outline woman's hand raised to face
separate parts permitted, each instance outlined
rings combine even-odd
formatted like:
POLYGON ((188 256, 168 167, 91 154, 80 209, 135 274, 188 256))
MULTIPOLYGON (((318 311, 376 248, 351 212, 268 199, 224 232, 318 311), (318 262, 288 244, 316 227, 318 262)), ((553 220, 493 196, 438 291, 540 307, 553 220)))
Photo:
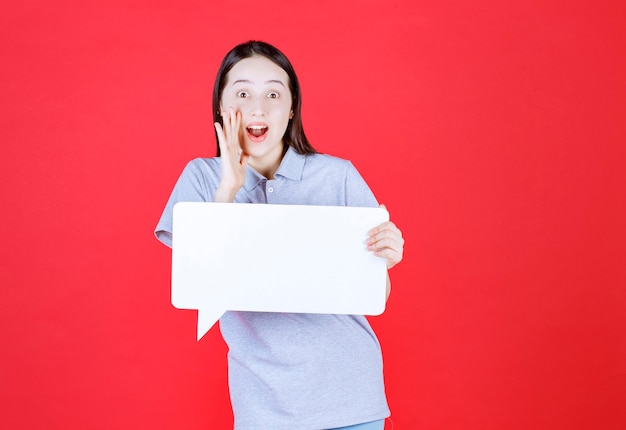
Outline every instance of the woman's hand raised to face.
POLYGON ((231 107, 226 111, 222 111, 223 127, 217 122, 214 124, 218 138, 221 160, 221 179, 215 195, 215 202, 232 202, 237 192, 244 184, 246 172, 249 156, 243 152, 240 141, 241 113, 231 107))
MULTIPOLYGON (((368 232, 369 236, 366 242, 369 250, 374 252, 376 255, 386 259, 388 269, 390 269, 402 260, 403 256, 403 250, 404 240, 401 232, 394 223, 389 221, 379 225, 368 232)), ((384 204, 379 206, 384 208, 384 204)))

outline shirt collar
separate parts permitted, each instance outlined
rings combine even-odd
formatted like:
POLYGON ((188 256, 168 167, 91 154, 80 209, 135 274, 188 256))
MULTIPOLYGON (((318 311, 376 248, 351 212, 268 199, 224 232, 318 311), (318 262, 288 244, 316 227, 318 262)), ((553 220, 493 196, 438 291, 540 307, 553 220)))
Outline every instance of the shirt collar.
POLYGON ((283 158, 276 173, 277 176, 282 176, 288 179, 298 181, 302 180, 304 165, 305 165, 306 155, 298 154, 290 145, 283 158))
MULTIPOLYGON (((281 176, 291 180, 300 181, 302 178, 306 157, 306 155, 299 154, 290 146, 287 150, 274 176, 281 176)), ((259 183, 266 178, 254 170, 252 167, 248 166, 244 186, 247 191, 254 189, 259 183)))

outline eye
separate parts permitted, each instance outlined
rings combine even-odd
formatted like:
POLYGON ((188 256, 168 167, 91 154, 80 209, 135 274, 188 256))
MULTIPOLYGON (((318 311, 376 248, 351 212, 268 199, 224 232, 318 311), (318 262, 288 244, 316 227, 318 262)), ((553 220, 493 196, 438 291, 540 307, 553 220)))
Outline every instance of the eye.
POLYGON ((268 94, 268 98, 275 99, 279 98, 279 96, 280 96, 278 92, 273 91, 268 94))
POLYGON ((247 98, 249 96, 247 92, 242 90, 242 91, 237 92, 236 95, 239 98, 247 98))

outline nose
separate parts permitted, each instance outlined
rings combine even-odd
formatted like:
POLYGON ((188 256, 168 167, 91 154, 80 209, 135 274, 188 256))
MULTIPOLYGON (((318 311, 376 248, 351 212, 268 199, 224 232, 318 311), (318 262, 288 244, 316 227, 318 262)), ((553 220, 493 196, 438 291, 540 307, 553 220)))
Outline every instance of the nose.
POLYGON ((265 107, 262 99, 260 98, 255 97, 255 98, 249 101, 247 108, 248 106, 248 113, 253 116, 263 116, 265 113, 265 107))

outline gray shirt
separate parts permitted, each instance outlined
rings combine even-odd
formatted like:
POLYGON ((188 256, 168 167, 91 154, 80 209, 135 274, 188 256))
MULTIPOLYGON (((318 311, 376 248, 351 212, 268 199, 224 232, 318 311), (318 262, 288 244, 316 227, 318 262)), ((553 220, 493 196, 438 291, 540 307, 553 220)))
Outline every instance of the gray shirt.
MULTIPOLYGON (((219 320, 222 335, 229 348, 228 359, 230 396, 237 430, 257 430, 280 429, 317 430, 351 425, 382 419, 389 415, 384 390, 381 350, 377 339, 364 316, 246 312, 228 312, 219 320)), ((272 180, 267 179, 248 166, 244 185, 235 196, 235 203, 253 203, 377 207, 377 202, 368 186, 350 162, 323 154, 301 155, 289 148, 272 180)), ((174 204, 180 201, 213 201, 221 173, 219 157, 192 160, 185 168, 172 193, 156 229, 157 238, 171 247, 172 213, 174 204)))

